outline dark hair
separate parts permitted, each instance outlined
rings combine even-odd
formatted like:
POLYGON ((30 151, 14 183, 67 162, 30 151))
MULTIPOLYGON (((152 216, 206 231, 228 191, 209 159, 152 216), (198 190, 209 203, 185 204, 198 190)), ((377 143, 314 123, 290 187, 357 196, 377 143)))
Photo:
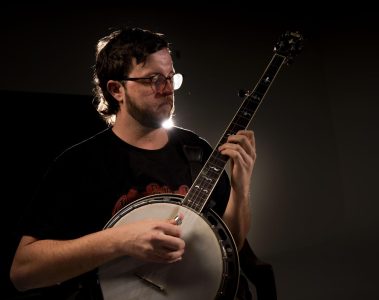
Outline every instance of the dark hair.
POLYGON ((95 86, 93 90, 95 95, 94 104, 97 110, 106 123, 110 125, 114 123, 116 114, 119 110, 119 104, 107 90, 107 82, 110 80, 121 80, 129 75, 132 64, 132 58, 136 59, 137 64, 146 62, 147 56, 164 48, 169 48, 169 44, 162 34, 153 32, 139 28, 133 28, 129 27, 115 31, 99 40, 96 49, 96 63, 94 68, 93 81, 95 86))

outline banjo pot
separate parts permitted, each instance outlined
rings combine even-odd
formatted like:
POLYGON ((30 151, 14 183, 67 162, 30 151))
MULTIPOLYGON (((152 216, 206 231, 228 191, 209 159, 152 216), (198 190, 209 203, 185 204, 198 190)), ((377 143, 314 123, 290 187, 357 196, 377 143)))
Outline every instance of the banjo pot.
POLYGON ((182 261, 170 264, 150 263, 130 257, 123 257, 112 261, 100 267, 98 275, 103 296, 105 300, 130 300, 134 299, 175 300, 179 299, 184 300, 234 299, 238 287, 239 273, 239 267, 238 252, 230 232, 220 217, 210 209, 200 214, 190 208, 182 205, 183 196, 178 195, 165 194, 144 197, 124 207, 106 224, 105 229, 145 219, 172 219, 181 214, 185 215, 181 225, 183 239, 187 245, 182 261))

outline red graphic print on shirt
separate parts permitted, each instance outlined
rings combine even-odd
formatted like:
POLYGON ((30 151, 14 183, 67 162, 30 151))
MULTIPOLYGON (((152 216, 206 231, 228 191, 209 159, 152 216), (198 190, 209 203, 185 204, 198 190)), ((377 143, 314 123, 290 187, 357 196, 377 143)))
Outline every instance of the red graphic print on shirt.
POLYGON ((137 189, 133 188, 130 189, 127 194, 124 194, 120 196, 115 205, 111 214, 114 215, 122 208, 130 203, 143 197, 155 194, 171 193, 180 195, 185 196, 189 189, 188 185, 180 185, 177 190, 173 190, 169 187, 165 185, 161 186, 156 183, 152 183, 147 185, 144 191, 138 191, 137 189))

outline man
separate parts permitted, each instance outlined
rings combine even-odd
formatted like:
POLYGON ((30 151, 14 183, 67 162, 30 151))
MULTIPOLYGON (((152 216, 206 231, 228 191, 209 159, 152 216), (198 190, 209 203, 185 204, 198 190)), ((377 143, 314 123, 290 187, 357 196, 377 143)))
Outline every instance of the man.
MULTIPOLYGON (((81 294, 87 299, 100 297, 95 288, 96 268, 117 258, 127 256, 154 263, 173 264, 181 261, 186 252, 186 243, 181 237, 181 228, 177 219, 142 220, 102 230, 108 220, 126 205, 146 195, 160 193, 186 194, 193 181, 188 161, 181 151, 181 146, 189 141, 198 145, 205 154, 200 160, 204 163, 211 150, 206 142, 190 131, 179 128, 167 129, 161 126, 162 122, 170 118, 174 109, 174 90, 179 88, 183 79, 182 75, 175 72, 168 44, 163 35, 138 28, 128 28, 114 32, 99 41, 94 76, 97 110, 110 128, 66 150, 54 162, 45 176, 32 208, 22 221, 22 237, 15 255, 11 270, 11 278, 16 288, 22 291, 44 287, 47 295, 64 298, 81 294)), ((213 209, 220 215, 232 234, 238 249, 242 247, 250 226, 250 211, 249 206, 250 182, 256 155, 253 131, 241 131, 228 138, 227 142, 220 146, 218 151, 231 159, 231 187, 225 171, 212 194, 213 209)))

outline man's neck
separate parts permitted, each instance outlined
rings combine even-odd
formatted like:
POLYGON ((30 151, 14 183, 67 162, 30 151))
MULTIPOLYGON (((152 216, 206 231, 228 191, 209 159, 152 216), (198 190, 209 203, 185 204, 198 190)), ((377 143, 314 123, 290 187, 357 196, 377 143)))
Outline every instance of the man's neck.
POLYGON ((163 147, 167 144, 168 140, 168 135, 166 129, 161 127, 156 129, 144 127, 140 125, 137 126, 129 124, 121 124, 116 122, 112 129, 115 134, 121 139, 127 143, 136 147, 148 150, 155 150, 159 149, 163 147))

